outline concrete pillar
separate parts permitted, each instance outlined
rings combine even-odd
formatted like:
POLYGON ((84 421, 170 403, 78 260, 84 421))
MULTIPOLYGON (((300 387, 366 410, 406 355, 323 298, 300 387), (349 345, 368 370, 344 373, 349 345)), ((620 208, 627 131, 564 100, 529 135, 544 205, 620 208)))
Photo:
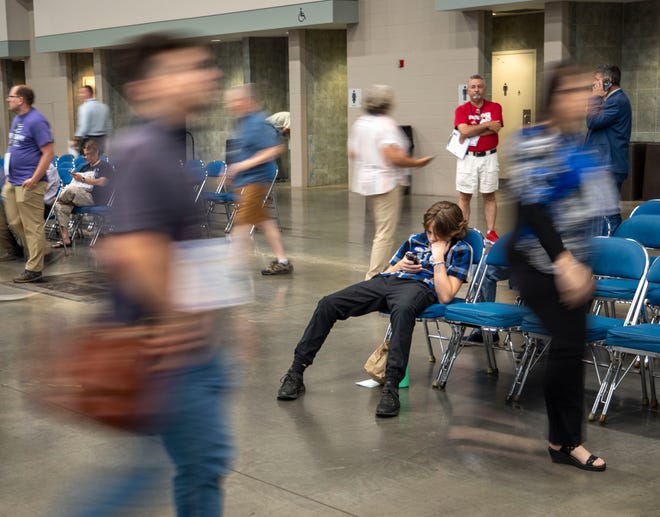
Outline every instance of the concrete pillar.
POLYGON ((306 88, 307 74, 306 63, 305 30, 291 30, 289 34, 288 43, 289 65, 289 102, 291 118, 290 143, 290 158, 291 162, 290 181, 292 187, 306 187, 308 183, 308 157, 307 134, 307 101, 306 88))
POLYGON ((49 122, 54 139, 56 155, 68 153, 68 142, 72 137, 75 130, 73 118, 70 76, 67 55, 63 53, 38 53, 35 46, 33 11, 31 12, 30 21, 30 58, 26 60, 26 82, 35 91, 35 108, 44 115, 49 122))
POLYGON ((570 21, 569 2, 562 1, 560 2, 546 2, 545 7, 544 50, 544 66, 570 58, 569 47, 570 21))

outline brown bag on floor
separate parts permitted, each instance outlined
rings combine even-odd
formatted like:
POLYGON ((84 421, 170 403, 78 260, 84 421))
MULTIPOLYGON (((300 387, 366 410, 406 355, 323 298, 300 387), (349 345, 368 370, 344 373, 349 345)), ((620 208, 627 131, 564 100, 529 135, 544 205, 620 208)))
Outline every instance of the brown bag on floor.
POLYGON ((387 359, 388 355, 388 342, 384 340, 368 358, 364 366, 365 371, 369 374, 370 377, 381 384, 384 384, 387 359))

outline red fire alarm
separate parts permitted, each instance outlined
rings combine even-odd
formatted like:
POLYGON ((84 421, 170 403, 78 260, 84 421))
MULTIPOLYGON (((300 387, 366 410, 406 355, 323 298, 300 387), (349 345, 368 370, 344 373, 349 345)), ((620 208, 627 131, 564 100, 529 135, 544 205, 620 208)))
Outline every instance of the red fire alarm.
POLYGON ((402 59, 400 59, 399 62, 399 68, 404 68, 405 64, 404 60, 402 59))

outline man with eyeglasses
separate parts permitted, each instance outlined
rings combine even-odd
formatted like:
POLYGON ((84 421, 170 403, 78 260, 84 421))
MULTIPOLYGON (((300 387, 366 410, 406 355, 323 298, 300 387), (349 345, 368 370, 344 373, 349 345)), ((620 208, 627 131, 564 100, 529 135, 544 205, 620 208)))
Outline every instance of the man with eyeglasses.
POLYGON ((49 124, 45 117, 33 107, 35 97, 33 89, 25 85, 17 85, 12 87, 7 98, 8 109, 16 115, 12 121, 5 160, 5 171, 7 178, 2 190, 3 201, 8 224, 21 241, 27 257, 23 273, 13 280, 17 283, 37 282, 42 279, 46 244, 43 227, 44 197, 47 187, 46 173, 54 155, 54 141, 49 124))

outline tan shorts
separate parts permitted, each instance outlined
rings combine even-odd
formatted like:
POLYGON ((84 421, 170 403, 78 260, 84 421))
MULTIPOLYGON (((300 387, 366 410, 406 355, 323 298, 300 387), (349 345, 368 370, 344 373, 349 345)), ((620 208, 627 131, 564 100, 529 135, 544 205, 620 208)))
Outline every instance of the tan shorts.
POLYGON ((246 225, 256 225, 271 218, 267 210, 264 206, 264 198, 267 192, 267 185, 259 183, 255 184, 248 184, 242 189, 239 195, 239 202, 238 211, 235 224, 239 226, 246 225))
POLYGON ((461 160, 457 160, 456 189, 457 191, 465 194, 490 193, 497 191, 498 187, 499 165, 497 155, 498 154, 494 153, 483 157, 479 157, 468 154, 461 160))

